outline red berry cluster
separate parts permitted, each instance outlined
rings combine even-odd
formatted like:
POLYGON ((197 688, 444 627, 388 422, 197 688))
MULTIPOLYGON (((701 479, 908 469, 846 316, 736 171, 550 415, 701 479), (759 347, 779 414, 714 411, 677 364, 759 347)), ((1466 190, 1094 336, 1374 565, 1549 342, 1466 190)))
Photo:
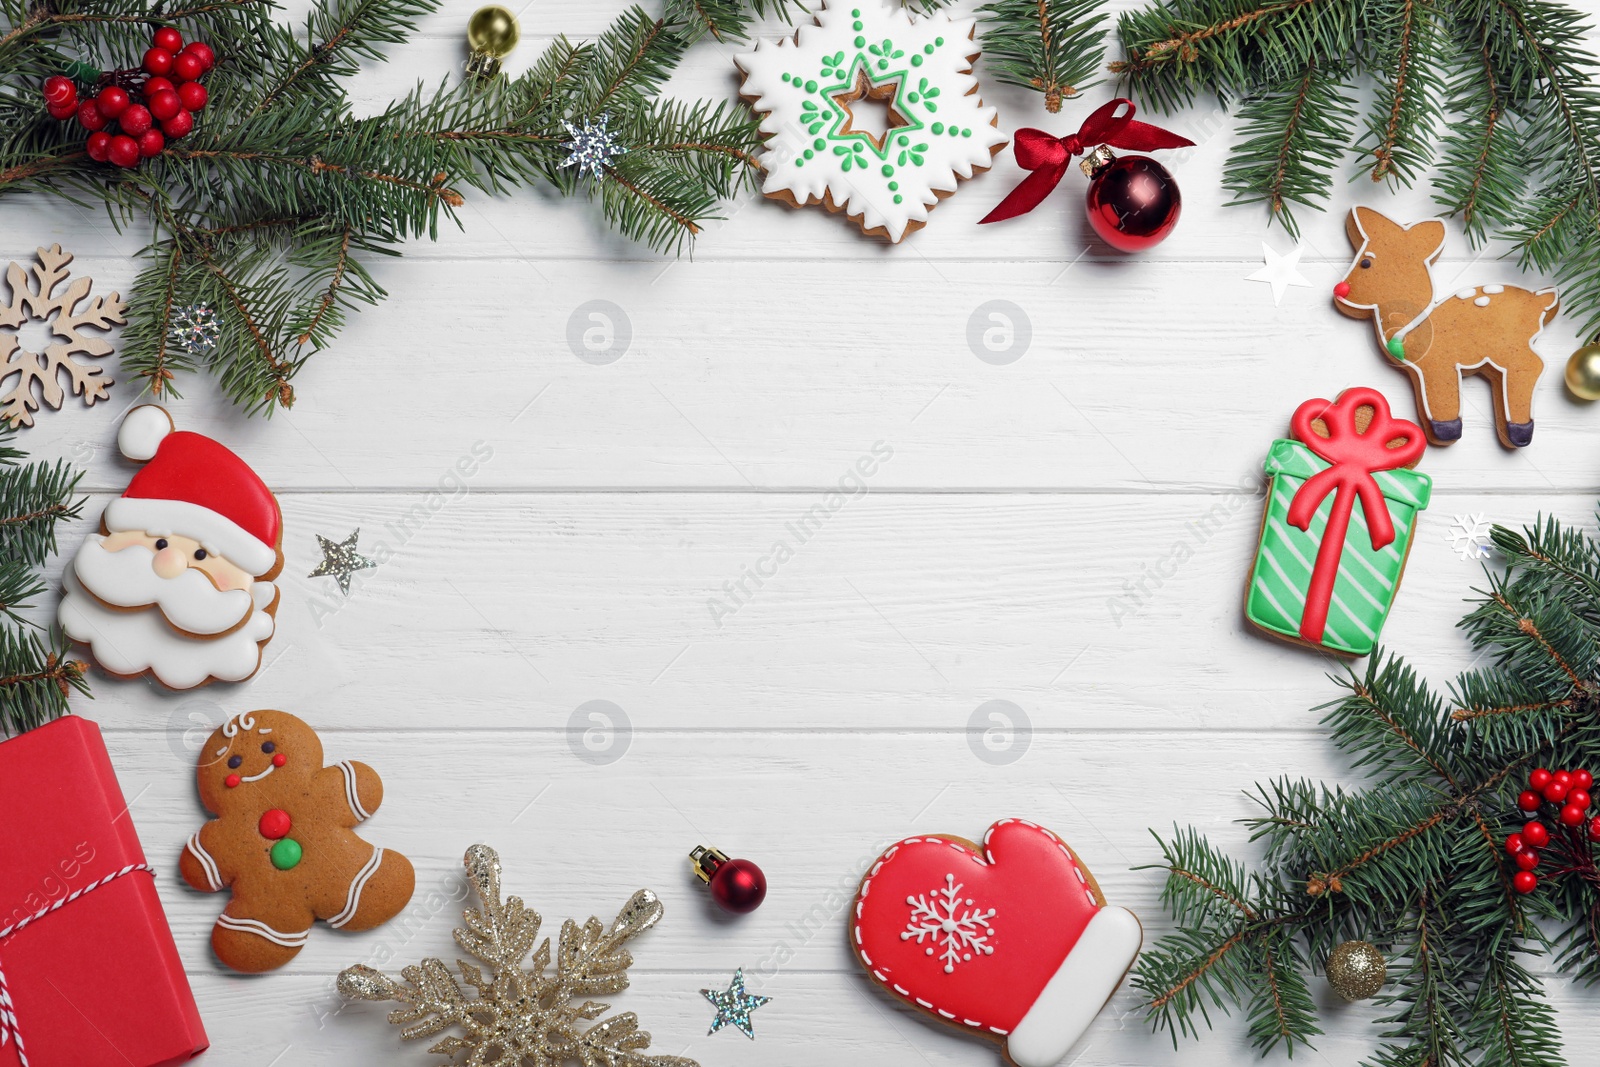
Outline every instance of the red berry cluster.
POLYGON ((77 84, 60 74, 46 79, 43 90, 49 114, 60 121, 75 118, 90 134, 84 147, 91 159, 125 168, 136 168, 142 159, 154 157, 163 151, 169 138, 175 140, 192 132, 195 114, 206 106, 209 94, 199 81, 216 63, 212 47, 199 41, 185 44, 179 31, 168 26, 156 30, 139 71, 121 71, 105 76, 96 94, 80 99, 77 84))
MULTIPOLYGON (((1590 842, 1600 842, 1600 816, 1590 816, 1591 798, 1589 792, 1595 780, 1588 770, 1560 770, 1552 772, 1543 767, 1530 772, 1529 787, 1518 796, 1518 808, 1534 816, 1546 803, 1557 809, 1556 821, 1573 835, 1587 822, 1587 837, 1590 842)), ((1514 889, 1524 894, 1533 892, 1539 882, 1534 870, 1540 863, 1539 850, 1551 843, 1551 829, 1534 817, 1523 825, 1521 831, 1507 836, 1505 847, 1519 869, 1513 879, 1514 889)))

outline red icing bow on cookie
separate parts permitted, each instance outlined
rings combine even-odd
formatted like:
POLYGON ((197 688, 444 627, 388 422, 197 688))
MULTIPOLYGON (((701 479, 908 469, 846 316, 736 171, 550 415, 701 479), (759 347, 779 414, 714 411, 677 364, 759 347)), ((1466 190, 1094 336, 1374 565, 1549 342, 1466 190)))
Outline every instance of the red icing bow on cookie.
POLYGON ((1346 389, 1333 403, 1318 398, 1301 403, 1290 419, 1293 436, 1331 466, 1306 479, 1292 498, 1286 521, 1308 533, 1318 510, 1330 495, 1334 496, 1308 588, 1299 634, 1310 642, 1321 641, 1355 502, 1359 499, 1374 552, 1394 542, 1396 534, 1387 502, 1372 474, 1408 466, 1420 459, 1428 444, 1419 424, 1392 417, 1385 396, 1371 388, 1346 389), (1363 408, 1371 409, 1372 417, 1364 429, 1357 429, 1357 413, 1363 408), (1318 420, 1326 427, 1328 437, 1321 436, 1312 426, 1318 420))
POLYGON ((1129 99, 1117 98, 1108 102, 1090 114, 1076 133, 1061 138, 1040 129, 1024 128, 1016 132, 1013 152, 1019 165, 1031 173, 986 216, 980 223, 1003 221, 1026 213, 1042 203, 1063 177, 1072 158, 1093 147, 1101 145, 1140 151, 1192 146, 1192 141, 1154 125, 1133 119, 1136 107, 1129 99))

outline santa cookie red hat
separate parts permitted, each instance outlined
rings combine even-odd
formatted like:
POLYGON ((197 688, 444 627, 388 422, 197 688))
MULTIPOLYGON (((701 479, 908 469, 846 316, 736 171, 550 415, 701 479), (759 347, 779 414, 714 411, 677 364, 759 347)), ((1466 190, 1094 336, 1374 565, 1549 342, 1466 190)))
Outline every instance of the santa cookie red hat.
POLYGON ((278 566, 278 546, 281 535, 281 517, 274 494, 239 456, 214 440, 194 432, 176 431, 168 414, 156 405, 143 405, 129 411, 118 432, 118 446, 124 457, 147 464, 134 476, 123 495, 106 506, 104 521, 109 531, 129 530, 188 537, 259 578, 278 566))

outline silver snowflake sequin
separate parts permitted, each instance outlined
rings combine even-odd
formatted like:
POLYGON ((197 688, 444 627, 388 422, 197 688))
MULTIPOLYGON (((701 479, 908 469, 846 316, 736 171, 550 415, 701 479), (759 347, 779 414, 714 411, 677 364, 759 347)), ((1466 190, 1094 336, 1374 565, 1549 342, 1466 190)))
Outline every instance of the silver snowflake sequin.
POLYGON ((747 993, 741 969, 736 970, 730 985, 726 991, 702 989, 702 993, 718 1010, 707 1034, 713 1034, 725 1026, 734 1026, 753 1040, 755 1036, 750 1016, 753 1011, 769 1002, 771 998, 747 993))
POLYGON ((219 341, 220 325, 215 310, 203 302, 178 307, 173 311, 169 326, 169 337, 174 344, 180 347, 191 357, 203 359, 209 357, 216 349, 219 341))
POLYGON ((359 534, 359 528, 340 543, 318 535, 316 536, 324 557, 309 577, 334 576, 343 595, 349 596, 351 576, 354 571, 378 567, 377 561, 358 552, 357 545, 359 534))
POLYGON ((585 121, 581 128, 568 121, 562 122, 571 140, 560 145, 571 153, 561 166, 577 166, 580 175, 601 176, 606 168, 611 166, 616 157, 625 153, 626 149, 607 128, 610 113, 602 113, 596 121, 585 121))

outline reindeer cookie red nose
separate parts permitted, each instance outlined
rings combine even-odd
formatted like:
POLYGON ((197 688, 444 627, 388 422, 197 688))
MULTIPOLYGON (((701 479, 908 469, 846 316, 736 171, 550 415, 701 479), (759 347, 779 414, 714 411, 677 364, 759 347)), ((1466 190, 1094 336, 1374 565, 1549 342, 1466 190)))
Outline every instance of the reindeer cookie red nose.
POLYGON ((1351 288, 1348 282, 1341 281, 1334 286, 1333 291, 1335 297, 1341 299, 1348 296, 1351 288))

